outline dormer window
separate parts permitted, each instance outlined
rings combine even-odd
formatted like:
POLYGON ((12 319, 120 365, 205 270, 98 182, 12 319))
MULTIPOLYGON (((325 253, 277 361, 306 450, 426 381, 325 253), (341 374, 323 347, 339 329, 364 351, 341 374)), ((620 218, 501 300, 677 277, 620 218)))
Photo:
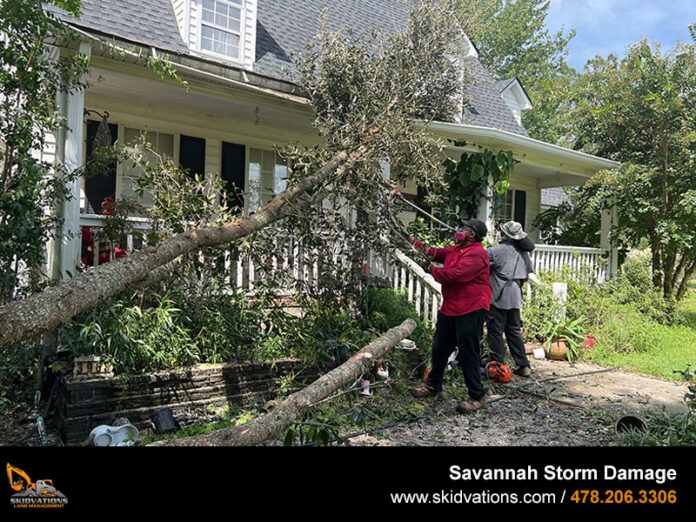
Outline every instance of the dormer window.
POLYGON ((242 59, 243 28, 243 18, 244 12, 243 0, 202 0, 201 35, 201 50, 209 52, 236 60, 242 59))

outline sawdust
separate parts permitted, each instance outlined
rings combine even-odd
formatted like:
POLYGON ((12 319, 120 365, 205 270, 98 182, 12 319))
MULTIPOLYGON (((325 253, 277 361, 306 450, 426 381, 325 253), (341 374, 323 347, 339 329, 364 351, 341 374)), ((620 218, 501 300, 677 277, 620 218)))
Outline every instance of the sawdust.
POLYGON ((441 399, 429 399, 428 413, 415 421, 372 434, 354 437, 350 445, 363 446, 605 446, 615 443, 615 425, 617 420, 625 415, 645 416, 649 411, 665 409, 675 413, 687 410, 684 399, 687 389, 685 385, 618 370, 604 368, 590 364, 532 360, 532 377, 528 379, 515 376, 508 384, 489 383, 489 403, 474 414, 464 415, 456 411, 457 402, 462 399, 462 390, 446 387, 441 399))

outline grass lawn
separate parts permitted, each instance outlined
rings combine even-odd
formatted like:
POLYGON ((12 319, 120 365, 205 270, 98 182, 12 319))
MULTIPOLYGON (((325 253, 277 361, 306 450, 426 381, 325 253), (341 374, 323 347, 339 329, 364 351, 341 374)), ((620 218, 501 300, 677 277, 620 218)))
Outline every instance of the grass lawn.
POLYGON ((622 353, 611 350, 604 350, 599 345, 597 352, 592 354, 591 359, 603 365, 620 367, 624 369, 672 380, 681 380, 683 375, 673 372, 686 370, 689 366, 696 371, 696 290, 692 287, 685 298, 679 305, 679 309, 686 319, 686 324, 670 326, 658 324, 641 316, 629 315, 608 319, 607 326, 613 328, 612 339, 614 345, 623 338, 626 342, 638 348, 634 351, 622 353))

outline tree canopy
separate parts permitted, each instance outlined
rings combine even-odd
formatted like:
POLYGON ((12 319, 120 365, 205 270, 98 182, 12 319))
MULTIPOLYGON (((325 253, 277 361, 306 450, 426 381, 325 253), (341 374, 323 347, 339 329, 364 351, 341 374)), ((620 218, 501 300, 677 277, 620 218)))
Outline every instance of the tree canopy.
MULTIPOLYGON (((54 202, 65 197, 65 184, 69 174, 61 171, 61 165, 53 165, 43 160, 35 152, 43 150, 47 134, 65 127, 65 122, 56 104, 57 94, 83 88, 82 75, 86 69, 86 57, 68 50, 74 35, 71 30, 46 12, 41 1, 6 0, 0 3, 0 304, 28 291, 27 283, 36 281, 37 277, 26 277, 38 271, 44 260, 44 249, 47 239, 52 236, 58 217, 50 211, 54 202), (59 47, 65 48, 67 52, 57 53, 59 47)), ((80 2, 76 0, 54 0, 47 2, 64 9, 75 16, 79 14, 80 2)))
POLYGON ((565 35, 562 29, 554 34, 550 33, 545 25, 550 2, 546 0, 458 0, 458 11, 470 37, 478 49, 481 62, 497 80, 518 78, 530 96, 535 109, 523 113, 523 123, 532 137, 551 143, 557 143, 564 134, 562 116, 568 108, 566 94, 568 85, 578 74, 566 61, 568 43, 575 35, 574 29, 565 35))
POLYGON ((679 44, 669 51, 663 51, 659 45, 642 40, 630 47, 628 54, 622 61, 612 55, 606 58, 598 57, 588 63, 574 90, 574 108, 569 119, 572 132, 570 140, 573 148, 622 162, 622 167, 612 172, 602 173, 590 182, 585 191, 593 193, 595 202, 612 201, 619 212, 620 221, 614 235, 630 247, 646 240, 653 254, 653 283, 663 289, 664 296, 681 298, 686 290, 686 282, 696 269, 696 120, 696 53, 692 44, 679 44))

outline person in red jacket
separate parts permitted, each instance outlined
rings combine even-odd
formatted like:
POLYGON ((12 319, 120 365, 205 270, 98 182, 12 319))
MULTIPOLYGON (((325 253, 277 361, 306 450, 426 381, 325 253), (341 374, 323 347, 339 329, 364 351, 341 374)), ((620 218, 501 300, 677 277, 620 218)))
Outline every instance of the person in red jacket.
POLYGON ((443 302, 439 311, 433 343, 431 370, 423 386, 413 389, 412 393, 416 398, 433 397, 441 394, 444 374, 450 354, 458 347, 457 360, 463 372, 469 398, 458 405, 457 410, 466 413, 475 411, 486 403, 486 390, 481 380, 480 367, 480 344, 483 333, 483 328, 491 302, 491 286, 489 278, 489 256, 480 243, 487 234, 487 227, 482 221, 475 219, 465 222, 461 230, 455 233, 456 245, 446 248, 428 248, 419 241, 411 240, 412 244, 424 251, 433 262, 442 263, 442 267, 430 265, 429 270, 435 280, 442 284, 443 302))

